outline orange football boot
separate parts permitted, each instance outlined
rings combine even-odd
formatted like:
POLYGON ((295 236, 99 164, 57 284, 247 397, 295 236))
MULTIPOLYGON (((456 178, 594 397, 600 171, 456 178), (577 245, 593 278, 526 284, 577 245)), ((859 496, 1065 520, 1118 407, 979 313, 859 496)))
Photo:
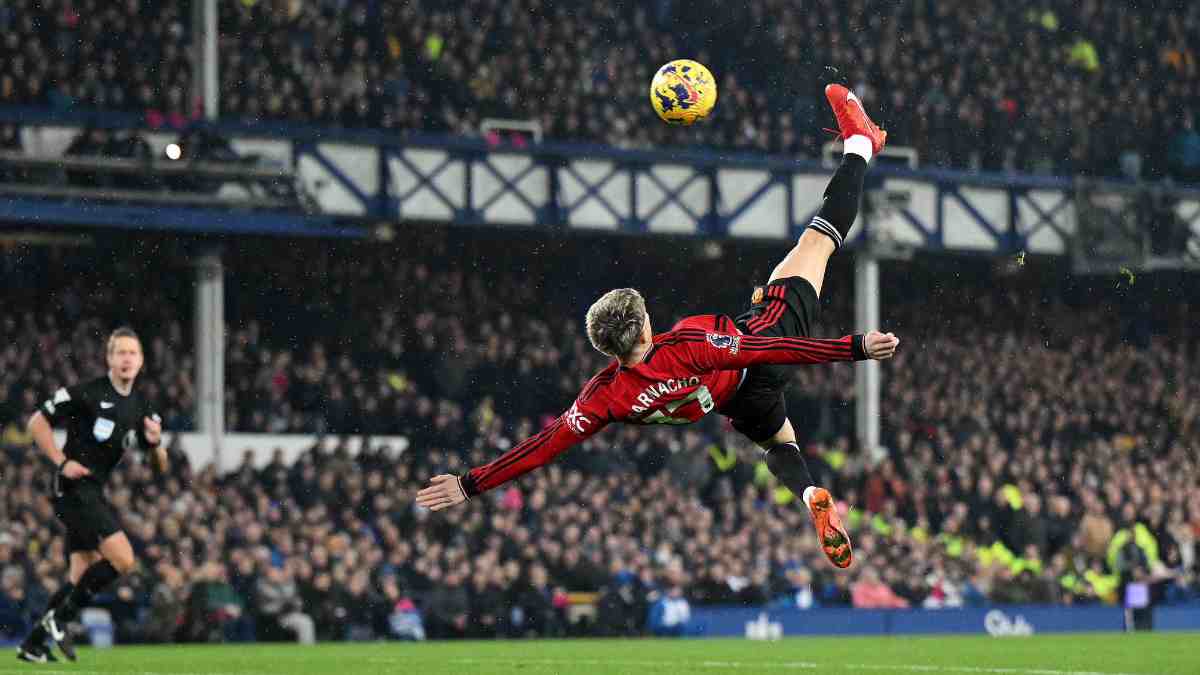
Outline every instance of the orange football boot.
POLYGON ((805 496, 822 550, 833 565, 839 568, 847 568, 851 566, 853 557, 850 539, 837 512, 837 507, 829 491, 823 488, 815 487, 805 496))

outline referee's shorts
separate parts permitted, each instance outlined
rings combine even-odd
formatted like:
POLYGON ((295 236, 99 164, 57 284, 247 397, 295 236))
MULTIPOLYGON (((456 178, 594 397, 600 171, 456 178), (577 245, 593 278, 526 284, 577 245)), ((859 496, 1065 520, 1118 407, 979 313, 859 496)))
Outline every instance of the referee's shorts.
POLYGON ((53 504, 56 515, 66 528, 66 550, 68 557, 72 553, 98 550, 100 542, 123 529, 104 495, 102 485, 85 477, 79 480, 68 480, 56 474, 54 487, 53 504))

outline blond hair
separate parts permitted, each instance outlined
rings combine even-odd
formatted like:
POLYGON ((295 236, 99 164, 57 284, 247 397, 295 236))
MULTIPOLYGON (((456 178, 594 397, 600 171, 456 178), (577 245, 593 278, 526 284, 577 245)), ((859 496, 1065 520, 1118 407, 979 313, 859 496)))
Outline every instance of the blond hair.
POLYGON ((592 346, 604 354, 618 358, 623 358, 633 351, 641 335, 647 314, 644 299, 637 290, 630 288, 610 290, 592 304, 587 313, 586 320, 587 333, 592 346))
POLYGON ((140 338, 132 328, 126 327, 120 327, 111 332, 107 342, 107 353, 111 354, 115 347, 117 338, 131 338, 138 341, 140 347, 141 342, 140 338))

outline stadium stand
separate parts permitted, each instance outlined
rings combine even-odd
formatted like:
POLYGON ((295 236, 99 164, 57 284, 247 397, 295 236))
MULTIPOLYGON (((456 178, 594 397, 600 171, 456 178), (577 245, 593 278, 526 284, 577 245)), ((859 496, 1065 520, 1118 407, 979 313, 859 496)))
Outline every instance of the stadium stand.
MULTIPOLYGON (((699 248, 646 239, 551 239, 531 234, 428 230, 402 245, 244 242, 231 252, 228 346, 232 428, 313 433, 313 447, 291 466, 278 457, 262 469, 248 461, 228 475, 178 462, 165 482, 134 461, 109 486, 144 566, 104 598, 122 641, 281 639, 295 636, 337 640, 668 632, 649 607, 674 593, 695 604, 870 607, 1113 602, 1128 581, 1151 581, 1158 603, 1200 598, 1197 567, 1200 337, 1188 315, 1195 279, 1160 274, 1120 284, 1070 277, 1050 264, 933 258, 884 268, 886 326, 905 337, 906 349, 885 368, 886 454, 870 457, 850 443, 850 367, 798 368, 792 412, 805 428, 810 465, 845 497, 861 563, 849 574, 833 574, 808 534, 807 516, 759 464, 756 452, 716 421, 685 430, 613 429, 563 456, 557 464, 469 504, 456 532, 413 505, 414 492, 432 474, 480 462, 560 412, 601 359, 590 351, 576 318, 595 294, 621 281, 643 287, 658 325, 702 309, 736 310, 779 252, 763 244, 726 244, 720 261, 698 258, 699 248), (412 441, 405 453, 375 442, 357 456, 347 452, 346 436, 402 434, 412 441), (591 619, 570 621, 578 592, 597 609, 591 619), (578 259, 584 249, 596 262, 585 271, 555 262, 578 259), (736 268, 737 275, 696 275, 700 265, 736 268)), ((0 634, 18 636, 64 573, 63 544, 43 486, 49 475, 21 432, 23 418, 58 379, 82 376, 100 363, 97 338, 116 321, 130 320, 147 334, 149 373, 163 405, 178 411, 173 430, 188 428, 189 299, 178 252, 160 241, 114 238, 99 249, 17 246, 0 258, 19 304, 0 318, 4 335, 0 470, 0 634), (121 283, 156 288, 157 301, 135 308, 114 306, 121 283), (113 295, 88 293, 98 258, 118 265, 113 295), (67 317, 91 317, 66 344, 46 342, 67 317)), ((821 333, 849 331, 848 269, 833 268, 821 333)))
MULTIPOLYGON (((54 387, 103 373, 102 336, 119 324, 134 325, 147 348, 146 394, 163 413, 176 460, 165 478, 134 458, 107 486, 143 566, 100 597, 120 642, 224 642, 681 634, 666 605, 814 608, 984 607, 1035 604, 1121 605, 1130 583, 1148 583, 1154 605, 1200 603, 1200 334, 1193 310, 1199 280, 1179 273, 1073 277, 1056 262, 931 256, 882 264, 883 326, 905 339, 897 358, 883 365, 884 448, 866 451, 853 443, 854 370, 843 366, 797 368, 788 402, 813 473, 842 499, 859 562, 835 575, 812 540, 808 516, 747 443, 714 416, 689 429, 612 428, 550 466, 463 506, 455 528, 412 503, 429 476, 481 463, 547 424, 604 362, 583 336, 582 309, 614 285, 642 288, 658 330, 693 312, 738 311, 781 254, 778 243, 434 228, 404 227, 402 243, 243 238, 225 245, 227 430, 307 435, 312 444, 295 462, 245 460, 229 473, 189 464, 174 433, 194 430, 193 257, 217 238, 30 228, 0 239, 0 644, 22 638, 66 574, 65 542, 46 490, 53 469, 36 453, 24 423, 54 387)), ((1200 183, 1199 3, 1038 0, 939 2, 745 0, 736 13, 714 0, 630 2, 527 0, 245 0, 220 3, 220 119, 267 130, 381 129, 399 140, 429 134, 478 137, 486 117, 533 121, 549 140, 625 148, 709 148, 732 153, 818 157, 829 121, 819 84, 833 76, 848 82, 927 168, 1200 183), (686 130, 653 123, 644 88, 657 64, 686 54, 718 73, 721 101, 708 123, 686 130)), ((191 1, 11 0, 0 5, 0 183, 105 210, 80 190, 187 190, 207 205, 218 184, 146 172, 101 175, 79 159, 150 160, 145 129, 179 129, 189 156, 231 162, 241 159, 202 124, 193 93, 191 1), (23 157, 22 111, 78 126, 64 157, 23 157), (134 112, 143 128, 92 126, 90 111, 134 112)), ((838 336, 852 330, 850 256, 839 256, 831 268, 818 333, 838 336)), ((286 207, 301 210, 291 171, 277 177, 286 207)), ((1166 200, 1131 222, 1165 221, 1166 200)))
MULTIPOLYGON (((1178 0, 1135 9, 1121 3, 1050 1, 919 3, 820 0, 798 8, 783 0, 753 0, 732 14, 717 2, 555 3, 544 0, 264 1, 221 3, 221 114, 228 120, 301 122, 349 127, 478 135, 482 119, 495 116, 540 122, 548 139, 596 142, 619 147, 694 145, 815 157, 825 139, 819 129, 828 123, 817 85, 826 65, 845 67, 843 74, 896 137, 918 150, 925 165, 975 169, 1195 180, 1200 176, 1200 141, 1193 109, 1170 103, 1198 100, 1197 55, 1188 37, 1200 30, 1200 6, 1178 0), (722 101, 711 124, 687 131, 646 123, 645 86, 656 64, 696 50, 719 76, 722 101), (743 36, 739 39, 710 40, 713 35, 743 36)), ((16 0, 0 8, 0 103, 27 103, 65 109, 102 108, 144 112, 150 125, 183 126, 198 114, 190 99, 188 2, 177 0, 156 3, 16 0), (118 38, 129 32, 151 37, 133 41, 118 38)))

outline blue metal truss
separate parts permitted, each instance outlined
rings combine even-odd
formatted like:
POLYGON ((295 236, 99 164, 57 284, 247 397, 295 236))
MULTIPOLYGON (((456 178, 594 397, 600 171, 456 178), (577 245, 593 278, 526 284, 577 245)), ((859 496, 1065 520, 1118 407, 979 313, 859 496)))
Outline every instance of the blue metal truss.
POLYGON ((1017 222, 1019 215, 1018 204, 1023 204, 1033 210, 1037 217, 1036 221, 1026 224, 1024 236, 1029 237, 1044 228, 1052 229, 1061 237, 1065 238, 1071 235, 1055 222, 1055 217, 1073 203, 1073 192, 1065 191, 1058 193, 1055 204, 1047 211, 1035 200, 1029 196, 1030 189, 1015 189, 1010 192, 1012 199, 1011 211, 1014 219, 1013 227, 1020 227, 1021 223, 1017 222))
POLYGON ((385 211, 376 215, 383 217, 401 213, 405 202, 426 189, 445 205, 455 215, 453 219, 461 224, 475 224, 475 216, 471 211, 469 198, 471 194, 469 172, 464 191, 468 199, 463 202, 464 206, 460 207, 440 188, 436 180, 448 168, 455 162, 463 158, 452 153, 447 153, 444 159, 428 172, 423 172, 401 152, 393 148, 384 148, 381 153, 381 165, 388 167, 388 159, 395 159, 403 165, 418 182, 415 186, 401 194, 390 195, 390 182, 388 173, 381 174, 380 189, 382 199, 379 203, 385 204, 385 211))
POLYGON ((648 231, 652 222, 670 206, 675 206, 684 212, 696 225, 696 232, 707 235, 718 218, 716 211, 717 196, 716 173, 693 167, 691 175, 674 188, 669 187, 654 171, 654 165, 642 165, 636 167, 631 177, 633 196, 631 216, 635 228, 640 231, 648 231), (645 177, 663 194, 658 202, 642 216, 637 215, 641 204, 641 196, 637 180, 638 176, 645 177), (682 195, 699 182, 706 183, 709 199, 703 204, 691 204, 682 195))
MULTIPOLYGON (((220 124, 202 124, 227 137, 271 138, 290 147, 293 164, 308 156, 318 168, 320 178, 340 185, 336 195, 317 197, 321 207, 329 212, 361 211, 369 221, 426 220, 462 225, 517 223, 543 227, 605 227, 633 233, 664 229, 706 236, 728 236, 732 226, 746 227, 746 214, 753 213, 769 236, 791 237, 804 230, 813 214, 806 195, 797 195, 798 183, 809 186, 831 173, 830 168, 814 162, 705 151, 631 151, 599 146, 549 143, 525 147, 491 146, 481 140, 458 137, 398 136, 385 132, 336 130, 281 124, 220 124), (342 154, 335 163, 321 150, 324 143, 364 147, 362 165, 355 165, 355 175, 369 175, 374 185, 362 184, 338 166, 354 160, 342 154), (721 188, 730 184, 731 171, 747 172, 755 187, 734 201, 721 188), (396 190, 392 172, 402 170, 412 184, 396 190), (583 170, 584 163, 610 165, 600 172, 583 170), (481 177, 493 191, 478 199, 481 177), (669 168, 678 175, 667 179, 659 170, 669 168), (415 150, 428 156, 414 161, 415 150)), ((913 193, 910 204, 895 206, 886 218, 865 218, 861 231, 901 227, 903 236, 920 248, 944 248, 949 231, 1000 252, 1025 250, 1036 235, 1051 230, 1056 237, 1040 237, 1042 247, 1069 240, 1074 230, 1075 185, 1067 178, 910 169, 877 164, 871 171, 872 188, 913 193), (976 188, 989 189, 987 199, 975 199, 976 188), (996 200, 994 190, 1003 191, 1007 199, 996 200)), ((219 210, 90 205, 85 210, 48 200, 9 200, 0 211, 0 217, 13 221, 195 229, 232 227, 233 218, 219 216, 219 210)), ((19 119, 24 125, 85 125, 130 128, 139 125, 139 118, 95 112, 53 113, 26 108, 0 107, 0 119, 19 119)), ((346 234, 331 218, 256 212, 236 219, 259 231, 282 231, 294 225, 296 233, 346 234)), ((1180 206, 1181 217, 1200 231, 1200 193, 1178 191, 1187 202, 1180 206)))
POLYGON ((567 217, 581 208, 588 200, 596 200, 625 229, 633 231, 640 229, 633 219, 636 215, 623 216, 613 203, 608 200, 600 191, 613 179, 619 176, 623 176, 628 180, 633 180, 628 173, 623 174, 621 166, 614 164, 611 170, 597 181, 591 182, 584 178, 576 169, 568 163, 564 163, 561 168, 576 180, 584 188, 584 193, 572 203, 568 203, 560 198, 560 208, 567 217))

